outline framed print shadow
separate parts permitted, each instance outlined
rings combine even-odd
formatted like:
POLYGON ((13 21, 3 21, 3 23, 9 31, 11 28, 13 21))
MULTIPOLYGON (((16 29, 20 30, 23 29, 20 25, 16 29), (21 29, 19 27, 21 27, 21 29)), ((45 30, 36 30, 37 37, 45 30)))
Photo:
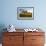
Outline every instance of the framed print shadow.
POLYGON ((34 7, 17 7, 17 19, 20 20, 33 20, 34 18, 34 7))

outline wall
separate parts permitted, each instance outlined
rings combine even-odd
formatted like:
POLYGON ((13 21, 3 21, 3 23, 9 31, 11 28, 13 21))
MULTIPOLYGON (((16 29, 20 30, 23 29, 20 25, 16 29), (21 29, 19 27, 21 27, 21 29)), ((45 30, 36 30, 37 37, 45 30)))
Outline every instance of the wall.
MULTIPOLYGON (((3 28, 9 26, 7 25, 12 24, 17 28, 25 28, 34 27, 32 28, 37 27, 42 28, 46 33, 46 7, 45 3, 46 5, 46 0, 0 0, 0 26, 1 28, 0 29, 2 29, 3 26, 3 28), (17 20, 17 7, 24 7, 22 6, 27 7, 34 7, 34 20, 17 20)), ((0 31, 1 31, 2 30, 0 30, 0 31)))
POLYGON ((46 21, 46 5, 45 7, 46 1, 44 0, 45 1, 41 0, 40 1, 38 0, 1 0, 1 11, 0 20, 0 24, 4 24, 6 26, 10 24, 12 24, 17 28, 23 28, 36 27, 40 27, 38 26, 45 28, 46 28, 46 24, 45 26, 46 23, 45 19, 46 21), (17 20, 17 7, 24 7, 22 6, 27 7, 34 7, 34 20, 17 20))

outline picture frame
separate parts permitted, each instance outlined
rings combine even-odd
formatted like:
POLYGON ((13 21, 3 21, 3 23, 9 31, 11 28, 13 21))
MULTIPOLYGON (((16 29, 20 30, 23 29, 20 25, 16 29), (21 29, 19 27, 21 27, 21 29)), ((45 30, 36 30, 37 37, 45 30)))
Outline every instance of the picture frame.
POLYGON ((17 7, 17 19, 20 20, 33 20, 34 18, 34 7, 17 7))

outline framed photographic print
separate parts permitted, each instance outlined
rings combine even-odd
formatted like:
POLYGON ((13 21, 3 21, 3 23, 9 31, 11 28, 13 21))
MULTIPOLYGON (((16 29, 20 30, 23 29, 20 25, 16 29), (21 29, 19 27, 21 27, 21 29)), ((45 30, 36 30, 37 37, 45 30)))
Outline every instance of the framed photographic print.
POLYGON ((17 7, 17 19, 20 20, 33 20, 34 18, 34 7, 17 7))

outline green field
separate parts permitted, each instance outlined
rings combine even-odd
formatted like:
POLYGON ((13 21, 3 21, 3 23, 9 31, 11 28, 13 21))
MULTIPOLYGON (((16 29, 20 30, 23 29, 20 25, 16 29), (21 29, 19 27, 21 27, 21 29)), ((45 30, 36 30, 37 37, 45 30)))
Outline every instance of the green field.
POLYGON ((32 17, 32 13, 20 13, 19 16, 22 17, 32 17))

